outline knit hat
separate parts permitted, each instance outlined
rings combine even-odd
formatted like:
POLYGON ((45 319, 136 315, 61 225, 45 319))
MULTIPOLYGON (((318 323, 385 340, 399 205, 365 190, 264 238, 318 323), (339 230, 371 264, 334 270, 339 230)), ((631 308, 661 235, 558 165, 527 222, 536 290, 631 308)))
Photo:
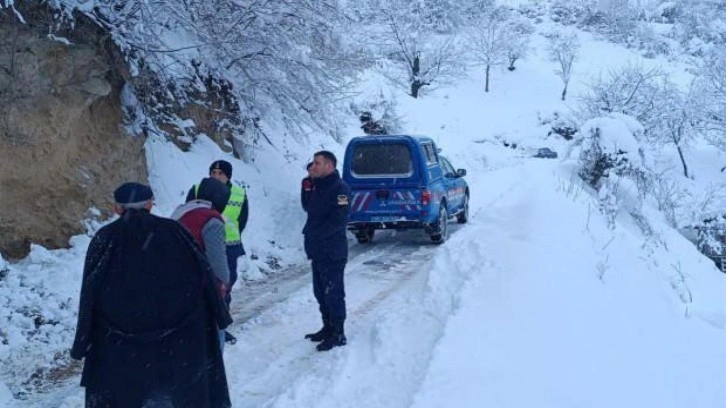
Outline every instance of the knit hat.
POLYGON ((134 182, 127 182, 118 187, 114 192, 114 199, 116 203, 124 205, 142 203, 153 198, 153 193, 149 186, 134 182))
POLYGON ((211 175, 212 170, 221 170, 227 177, 227 178, 231 179, 232 175, 232 164, 224 160, 218 160, 214 162, 210 165, 209 172, 211 175))
POLYGON ((202 179, 196 190, 196 199, 205 200, 211 202, 214 209, 221 213, 224 211, 231 194, 230 189, 223 183, 216 179, 210 177, 202 179))

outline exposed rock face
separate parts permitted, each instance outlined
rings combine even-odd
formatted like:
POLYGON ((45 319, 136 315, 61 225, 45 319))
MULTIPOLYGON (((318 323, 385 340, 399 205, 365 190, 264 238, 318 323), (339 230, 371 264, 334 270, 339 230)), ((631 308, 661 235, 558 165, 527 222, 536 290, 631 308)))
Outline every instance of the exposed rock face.
POLYGON ((24 15, 29 24, 20 24, 10 13, 0 14, 0 254, 7 258, 20 258, 27 254, 31 242, 54 248, 67 246, 69 236, 84 232, 83 220, 89 218, 89 209, 95 207, 102 211, 101 219, 110 214, 111 192, 122 181, 147 181, 142 137, 125 135, 122 126, 122 109, 119 96, 123 82, 120 64, 114 61, 100 35, 87 27, 70 45, 47 37, 47 27, 32 24, 32 16, 24 15))

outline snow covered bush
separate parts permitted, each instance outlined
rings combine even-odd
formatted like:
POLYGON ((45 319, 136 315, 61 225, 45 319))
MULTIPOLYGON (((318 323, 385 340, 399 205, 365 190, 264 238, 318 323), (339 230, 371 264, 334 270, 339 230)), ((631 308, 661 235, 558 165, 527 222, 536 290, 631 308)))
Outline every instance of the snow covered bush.
POLYGON ((726 51, 719 49, 708 54, 699 68, 699 74, 695 86, 695 91, 699 96, 701 102, 699 107, 702 111, 704 115, 703 122, 706 138, 715 146, 724 151, 726 151, 726 117, 726 51))
POLYGON ((688 238, 692 240, 700 252, 710 258, 722 272, 726 272, 726 212, 719 215, 714 215, 681 229, 689 235, 688 238))
POLYGON ((628 39, 627 46, 640 50, 645 58, 654 58, 660 55, 669 57, 673 56, 678 52, 679 48, 678 44, 673 40, 655 31, 652 27, 650 23, 640 22, 636 25, 633 35, 628 39))
POLYGON ((518 12, 524 16, 535 21, 535 22, 539 23, 542 21, 543 17, 547 15, 547 4, 546 4, 539 0, 526 0, 528 1, 521 2, 518 7, 518 12))
POLYGON ((577 25, 583 22, 591 19, 594 12, 595 0, 585 0, 581 1, 569 0, 553 0, 550 6, 550 18, 554 21, 566 25, 577 25))
POLYGON ((610 225, 614 226, 614 220, 623 202, 628 201, 629 212, 637 212, 644 199, 650 178, 645 152, 638 139, 642 138, 643 128, 636 120, 625 115, 612 114, 606 117, 600 117, 589 120, 581 128, 578 143, 581 147, 579 158, 580 167, 579 176, 598 192, 601 211, 607 215, 610 225))
POLYGON ((573 139, 579 130, 579 126, 576 118, 571 115, 556 111, 546 115, 538 115, 538 121, 540 125, 547 126, 550 128, 546 136, 557 135, 568 141, 573 139))
POLYGON ((386 98, 382 91, 374 99, 351 103, 350 107, 354 114, 359 118, 363 132, 367 134, 394 134, 400 132, 402 128, 401 119, 396 112, 396 100, 391 98, 386 98))
POLYGON ((700 251, 705 254, 712 257, 717 257, 726 256, 726 215, 721 215, 704 220, 697 228, 699 232, 697 245, 700 251))
POLYGON ((695 56, 703 56, 712 49, 722 48, 726 41, 726 6, 722 1, 704 0, 678 0, 673 2, 668 12, 669 19, 675 23, 673 37, 682 44, 688 53, 695 56))
POLYGON ((602 185, 601 180, 609 176, 612 169, 616 173, 623 174, 629 165, 627 156, 627 152, 618 148, 612 149, 603 148, 602 144, 602 131, 600 127, 587 128, 586 146, 582 151, 579 157, 582 167, 579 173, 580 177, 592 187, 598 190, 602 185))

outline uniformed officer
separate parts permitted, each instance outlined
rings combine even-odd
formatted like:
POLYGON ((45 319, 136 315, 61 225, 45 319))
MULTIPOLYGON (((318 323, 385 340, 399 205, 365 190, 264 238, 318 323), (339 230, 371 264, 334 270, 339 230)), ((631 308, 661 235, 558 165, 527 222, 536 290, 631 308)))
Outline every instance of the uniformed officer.
MULTIPOLYGON (((248 199, 245 188, 231 183, 232 173, 232 166, 230 162, 223 160, 217 160, 210 165, 209 172, 209 176, 220 181, 228 187, 231 193, 222 213, 225 223, 225 232, 226 254, 230 277, 227 295, 225 298, 228 308, 231 302, 231 293, 233 286, 238 278, 238 258, 246 254, 242 242, 241 237, 247 223, 249 215, 249 210, 248 199)), ((189 201, 197 198, 196 195, 198 189, 198 185, 194 185, 189 191, 186 200, 189 201)), ((226 334, 226 341, 230 343, 236 342, 236 340, 228 331, 226 334)))
POLYGON ((306 334, 304 338, 321 343, 316 346, 317 351, 325 351, 337 346, 343 346, 347 342, 344 332, 344 323, 346 316, 344 281, 344 271, 348 255, 348 248, 346 230, 349 209, 350 189, 340 176, 336 169, 337 161, 335 155, 328 151, 320 151, 315 154, 309 171, 313 178, 313 187, 307 197, 307 221, 303 230, 305 251, 312 264, 313 289, 315 297, 319 305, 323 326, 318 332, 306 334))

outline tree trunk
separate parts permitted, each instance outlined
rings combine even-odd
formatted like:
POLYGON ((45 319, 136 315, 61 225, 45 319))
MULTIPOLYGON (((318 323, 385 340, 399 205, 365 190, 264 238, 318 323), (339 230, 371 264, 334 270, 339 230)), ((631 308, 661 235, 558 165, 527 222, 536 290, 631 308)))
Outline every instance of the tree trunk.
POLYGON ((565 83, 561 96, 561 100, 564 101, 566 100, 567 89, 568 87, 568 83, 565 83))
POLYGON ((688 168, 686 163, 682 149, 679 145, 676 145, 679 156, 683 167, 684 175, 687 178, 689 178, 688 168))
POLYGON ((489 93, 489 89, 490 71, 490 65, 487 65, 486 68, 486 73, 485 88, 485 92, 489 93))
POLYGON ((412 76, 413 80, 411 83, 411 91, 410 93, 412 97, 417 98, 421 87, 423 86, 419 78, 420 68, 420 58, 418 55, 413 58, 412 72, 412 76))
POLYGON ((418 98, 419 91, 422 86, 420 82, 421 81, 416 80, 411 83, 410 95, 414 98, 418 98))

